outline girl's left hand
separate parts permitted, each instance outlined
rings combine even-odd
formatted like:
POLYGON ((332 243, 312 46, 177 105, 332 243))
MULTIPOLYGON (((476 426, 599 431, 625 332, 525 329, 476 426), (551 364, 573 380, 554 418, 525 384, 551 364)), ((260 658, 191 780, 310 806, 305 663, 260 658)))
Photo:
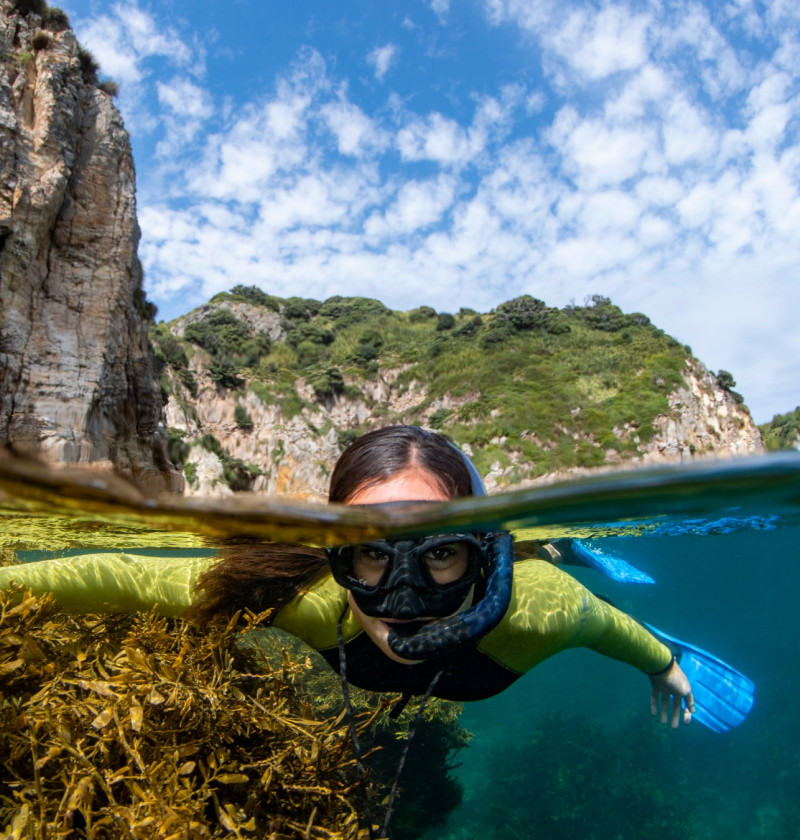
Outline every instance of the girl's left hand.
POLYGON ((695 706, 690 683, 688 679, 676 661, 673 662, 669 670, 662 674, 649 676, 652 688, 651 699, 651 713, 655 716, 660 714, 660 720, 663 725, 669 723, 673 729, 677 728, 682 715, 684 724, 689 724, 695 711, 695 706))

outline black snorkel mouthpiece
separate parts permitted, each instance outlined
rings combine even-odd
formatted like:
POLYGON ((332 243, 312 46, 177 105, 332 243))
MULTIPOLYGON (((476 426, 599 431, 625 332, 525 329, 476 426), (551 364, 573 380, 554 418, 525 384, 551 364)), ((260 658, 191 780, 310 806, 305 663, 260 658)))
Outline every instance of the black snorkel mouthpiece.
POLYGON ((499 624, 509 607, 512 589, 514 556, 513 551, 513 539, 509 533, 491 535, 491 557, 487 564, 488 576, 485 596, 475 605, 455 615, 429 623, 411 635, 389 628, 388 643, 393 652, 404 659, 429 659, 445 655, 464 645, 476 642, 499 624))

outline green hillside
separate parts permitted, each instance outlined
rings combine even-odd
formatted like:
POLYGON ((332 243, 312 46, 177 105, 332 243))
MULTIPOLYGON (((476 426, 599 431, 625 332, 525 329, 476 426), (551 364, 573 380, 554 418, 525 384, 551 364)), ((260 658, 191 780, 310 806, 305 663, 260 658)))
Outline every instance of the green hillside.
MULTIPOLYGON (((594 296, 587 305, 555 309, 528 295, 506 302, 487 315, 464 309, 456 313, 438 313, 428 306, 405 312, 393 312, 375 299, 336 297, 323 301, 269 296, 257 288, 239 286, 187 317, 182 339, 177 337, 178 323, 156 325, 150 332, 154 348, 164 367, 163 389, 186 404, 198 393, 194 370, 205 369, 221 391, 254 392, 265 405, 280 405, 285 419, 316 412, 339 397, 364 400, 371 410, 370 423, 423 422, 472 447, 478 468, 486 471, 494 461, 506 466, 515 451, 526 465, 524 478, 569 467, 591 467, 634 454, 638 444, 653 436, 653 418, 668 411, 668 395, 680 384, 690 350, 653 325, 645 314, 626 314, 604 297, 594 296), (422 395, 409 410, 398 411, 369 399, 369 383, 389 373, 397 395, 409 390, 422 395), (232 309, 254 315, 270 313, 281 337, 273 341, 265 330, 254 331, 232 309), (304 381, 313 389, 314 401, 301 399, 297 385, 304 381)), ((342 444, 364 429, 337 428, 342 444)), ((236 421, 245 431, 248 426, 248 413, 238 404, 236 421)))
POLYGON ((771 421, 759 426, 767 450, 774 451, 800 447, 800 406, 785 414, 775 415, 771 421))

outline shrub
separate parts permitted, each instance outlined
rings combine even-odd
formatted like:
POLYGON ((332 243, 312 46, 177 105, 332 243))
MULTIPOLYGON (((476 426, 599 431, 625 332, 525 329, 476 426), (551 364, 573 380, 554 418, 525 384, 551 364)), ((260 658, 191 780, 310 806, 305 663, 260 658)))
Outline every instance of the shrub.
POLYGON ((476 334, 479 328, 483 323, 482 318, 477 315, 453 331, 453 335, 456 337, 468 336, 472 336, 476 334))
POLYGON ((97 85, 98 81, 99 65, 93 54, 81 46, 77 53, 80 71, 84 82, 88 85, 97 85))
POLYGON ((42 27, 53 32, 67 31, 71 27, 68 15, 61 8, 55 7, 51 7, 47 9, 42 17, 42 27))
POLYGON ((528 330, 546 327, 550 311, 543 301, 528 295, 524 295, 513 299, 498 306, 496 312, 496 321, 504 322, 511 325, 515 330, 528 330))
POLYGON ((481 346, 486 347, 504 342, 515 334, 516 330, 510 321, 501 319, 495 319, 491 324, 488 330, 481 340, 481 346))
POLYGON ((184 348, 180 341, 173 335, 165 325, 160 325, 150 332, 155 345, 155 353, 157 360, 163 364, 167 364, 177 370, 188 367, 188 359, 184 348))
POLYGON ((314 390, 317 399, 323 399, 330 398, 337 394, 341 394, 344 390, 344 380, 340 370, 335 367, 328 367, 326 368, 318 368, 308 371, 305 378, 308 383, 314 390))
POLYGON ((449 409, 442 407, 432 413, 429 419, 428 424, 432 429, 439 430, 443 428, 451 413, 449 409))
POLYGON ((264 307, 279 313, 280 307, 278 299, 266 293, 257 286, 251 286, 237 285, 230 290, 230 296, 236 299, 255 305, 264 307))
POLYGON ((452 330, 455 326, 455 319, 453 315, 449 313, 439 313, 437 322, 436 329, 438 331, 452 330))
POLYGON ((254 425, 252 418, 243 404, 237 403, 234 409, 234 419, 237 426, 245 431, 250 431, 253 429, 254 425))
POLYGON ((296 348, 296 354, 298 363, 301 368, 306 368, 315 364, 321 360, 325 352, 323 346, 310 341, 302 341, 296 348))
POLYGON ((373 317, 391 315, 391 311, 384 304, 372 298, 335 296, 327 299, 320 307, 318 315, 331 319, 336 322, 337 327, 351 326, 367 320, 373 317))
POLYGON ((181 382, 187 389, 192 396, 196 397, 198 392, 198 388, 196 380, 192 371, 186 367, 178 371, 178 377, 181 382))
POLYGON ((305 305, 300 300, 294 299, 296 300, 289 301, 284 308, 283 315, 286 319, 297 322, 310 320, 311 316, 305 305))
POLYGON ((197 481, 197 468, 196 464, 192 463, 185 463, 183 466, 183 470, 185 478, 190 485, 196 485, 197 481))
POLYGON ((179 429, 170 427, 167 431, 168 438, 167 441, 167 450, 170 460, 176 467, 180 468, 184 463, 189 452, 190 447, 185 440, 185 432, 179 429))
MULTIPOLYGON (((228 310, 216 309, 209 313, 202 319, 187 326, 184 332, 184 338, 204 348, 212 355, 212 359, 225 356, 230 365, 241 367, 251 367, 257 363, 261 356, 269 352, 271 342, 267 333, 261 332, 251 335, 246 325, 228 310)), ((221 368, 221 364, 217 358, 217 368, 221 368)))
POLYGON ((245 382, 239 375, 238 368, 232 359, 225 354, 218 354, 213 357, 209 363, 208 370, 212 380, 221 386, 229 389, 241 387, 245 382))
POLYGON ((429 306, 423 306, 410 311, 408 316, 411 323, 421 323, 437 317, 437 313, 435 309, 429 306))
POLYGON ((18 61, 22 67, 28 67, 34 62, 35 56, 33 52, 28 51, 24 51, 18 54, 18 61))
POLYGON ((611 303, 610 299, 601 295, 593 295, 589 300, 591 306, 584 307, 581 311, 584 320, 590 328, 607 332, 615 332, 621 330, 630 323, 630 319, 624 315, 618 307, 611 303))
POLYGON ((332 343, 335 337, 334 332, 315 323, 305 322, 297 326, 287 334, 287 343, 294 348, 298 348, 301 343, 308 342, 319 345, 328 345, 332 343))
POLYGON ((133 302, 135 310, 142 320, 147 321, 154 321, 158 311, 157 306, 153 303, 147 300, 145 291, 140 284, 134 289, 133 296, 133 302))
POLYGON ((33 37, 31 42, 32 48, 35 52, 48 49, 52 42, 51 36, 47 32, 39 31, 33 37))
POLYGON ((720 387, 731 395, 736 403, 741 406, 744 402, 744 397, 738 392, 734 390, 736 382, 732 374, 725 370, 720 370, 716 375, 717 382, 720 387))
POLYGON ((13 7, 14 11, 23 16, 34 14, 39 16, 43 16, 47 10, 47 5, 45 0, 15 0, 13 7))
POLYGON ((107 79, 98 84, 98 89, 112 97, 112 98, 118 96, 119 92, 119 86, 117 82, 111 79, 107 79))

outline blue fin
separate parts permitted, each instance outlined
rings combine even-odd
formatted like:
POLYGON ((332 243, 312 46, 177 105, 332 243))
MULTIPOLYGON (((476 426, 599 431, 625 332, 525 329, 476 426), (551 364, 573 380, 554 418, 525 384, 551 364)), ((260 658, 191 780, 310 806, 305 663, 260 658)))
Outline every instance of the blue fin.
POLYGON ((583 541, 572 539, 554 540, 553 545, 561 555, 564 563, 592 568, 614 580, 626 583, 643 583, 652 584, 656 581, 649 575, 633 566, 623 559, 607 554, 592 541, 583 541))
POLYGON ((724 732, 741 724, 753 707, 755 686, 751 680, 711 654, 697 647, 676 639, 649 625, 644 624, 652 633, 672 649, 681 668, 691 683, 696 710, 692 718, 716 732, 724 732))

